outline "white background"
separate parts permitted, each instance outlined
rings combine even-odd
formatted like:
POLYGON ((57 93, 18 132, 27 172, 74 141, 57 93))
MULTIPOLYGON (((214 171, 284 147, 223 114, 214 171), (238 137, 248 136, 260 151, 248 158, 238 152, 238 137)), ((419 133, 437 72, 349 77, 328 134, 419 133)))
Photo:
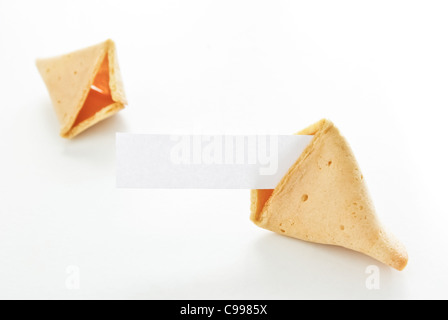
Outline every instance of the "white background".
POLYGON ((232 1, 14 1, 0 0, 0 298, 51 299, 374 299, 448 298, 447 181, 446 112, 448 105, 448 5, 447 1, 232 1), (331 119, 349 140, 361 166, 382 221, 406 244, 411 259, 404 272, 397 272, 365 256, 344 249, 312 244, 272 234, 253 225, 249 220, 249 190, 119 190, 115 188, 115 132, 250 134, 291 134, 324 117, 331 119), (59 126, 46 89, 33 63, 36 58, 57 55, 97 43, 109 38, 115 40, 129 104, 128 108, 69 142, 59 137, 59 126), (367 266, 380 266, 380 290, 366 289, 367 266), (67 283, 73 280, 70 265, 79 269, 80 290, 71 290, 67 283))

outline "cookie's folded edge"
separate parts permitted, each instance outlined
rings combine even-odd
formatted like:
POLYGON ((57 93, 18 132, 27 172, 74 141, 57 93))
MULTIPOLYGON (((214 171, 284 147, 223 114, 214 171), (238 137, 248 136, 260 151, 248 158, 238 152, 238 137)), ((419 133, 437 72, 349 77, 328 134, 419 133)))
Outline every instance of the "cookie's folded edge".
POLYGON ((312 150, 314 145, 318 139, 317 133, 334 126, 332 122, 326 119, 323 119, 296 133, 298 135, 312 135, 313 139, 312 140, 302 153, 298 159, 288 171, 282 179, 275 189, 257 189, 251 190, 251 219, 257 226, 261 217, 261 213, 266 205, 267 205, 273 193, 284 185, 287 181, 287 177, 289 177, 294 169, 299 166, 307 157, 312 150))

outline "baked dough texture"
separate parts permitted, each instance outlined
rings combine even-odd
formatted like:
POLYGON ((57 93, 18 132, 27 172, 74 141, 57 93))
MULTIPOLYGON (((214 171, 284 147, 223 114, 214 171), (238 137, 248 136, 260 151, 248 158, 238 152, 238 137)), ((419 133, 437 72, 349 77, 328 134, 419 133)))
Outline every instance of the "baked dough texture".
POLYGON ((47 87, 55 111, 60 124, 60 135, 65 138, 72 138, 97 123, 115 114, 127 104, 117 59, 115 44, 111 39, 99 44, 61 56, 47 59, 37 59, 36 65, 47 87))
POLYGON ((400 271, 407 267, 408 257, 405 247, 389 232, 380 223, 356 159, 348 143, 331 121, 323 120, 298 133, 302 135, 314 135, 312 141, 274 190, 251 190, 251 220, 258 226, 277 233, 302 240, 318 243, 345 247, 365 254, 400 271))

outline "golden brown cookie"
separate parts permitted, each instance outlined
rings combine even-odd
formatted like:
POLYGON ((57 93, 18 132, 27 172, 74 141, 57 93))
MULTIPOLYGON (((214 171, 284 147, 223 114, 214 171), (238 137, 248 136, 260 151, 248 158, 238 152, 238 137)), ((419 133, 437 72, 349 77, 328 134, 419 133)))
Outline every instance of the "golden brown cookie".
POLYGON ((111 39, 97 45, 54 58, 36 60, 36 64, 49 92, 57 117, 60 123, 60 135, 65 138, 72 138, 93 125, 113 115, 125 107, 126 100, 117 59, 115 44, 111 39))
POLYGON ((322 120, 297 134, 314 136, 310 144, 274 190, 251 190, 251 220, 258 226, 280 234, 307 241, 340 246, 360 252, 372 257, 398 270, 403 270, 408 263, 408 256, 404 246, 380 224, 362 174, 350 146, 333 123, 327 120, 322 120))

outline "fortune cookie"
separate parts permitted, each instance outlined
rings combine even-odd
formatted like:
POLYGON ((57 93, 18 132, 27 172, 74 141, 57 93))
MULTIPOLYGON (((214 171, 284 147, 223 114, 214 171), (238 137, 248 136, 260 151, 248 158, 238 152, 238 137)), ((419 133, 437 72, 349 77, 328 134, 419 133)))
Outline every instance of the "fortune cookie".
POLYGON ((340 246, 363 253, 383 263, 401 271, 407 266, 408 256, 405 247, 390 233, 381 224, 375 212, 374 206, 367 189, 364 179, 354 155, 346 140, 332 122, 324 119, 297 134, 314 135, 311 142, 274 190, 251 190, 251 220, 258 226, 277 233, 306 241, 324 244, 340 246))
POLYGON ((97 123, 115 114, 127 104, 126 100, 117 59, 115 44, 111 39, 97 45, 57 57, 46 59, 37 59, 36 65, 47 87, 55 111, 60 124, 60 135, 65 138, 72 138, 97 123))

